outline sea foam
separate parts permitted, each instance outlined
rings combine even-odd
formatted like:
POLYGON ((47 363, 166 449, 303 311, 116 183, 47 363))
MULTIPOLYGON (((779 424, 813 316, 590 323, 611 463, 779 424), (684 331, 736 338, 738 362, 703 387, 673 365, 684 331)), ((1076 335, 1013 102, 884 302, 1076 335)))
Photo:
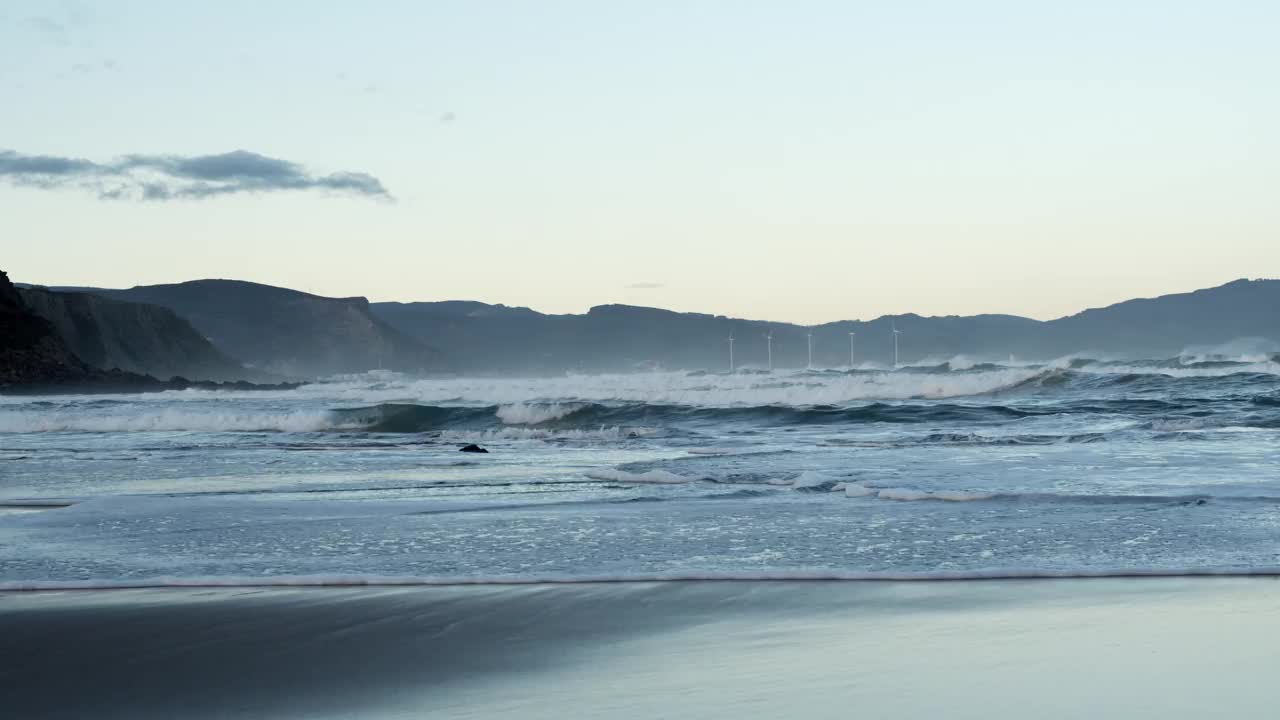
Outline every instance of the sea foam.
POLYGON ((639 473, 635 473, 613 469, 595 469, 586 471, 586 476, 593 479, 613 482, 630 483, 671 484, 679 484, 693 482, 696 478, 686 477, 662 470, 655 470, 639 473))
POLYGON ((696 582, 938 582, 1120 578, 1273 577, 1280 577, 1280 566, 1248 568, 1228 567, 1131 567, 1059 570, 1055 569, 1009 568, 945 571, 917 571, 768 570, 756 572, 672 572, 597 574, 555 574, 436 576, 360 575, 343 574, 321 575, 152 577, 139 579, 37 580, 0 581, 0 592, 183 588, 391 587, 420 586, 501 586, 626 583, 696 582))

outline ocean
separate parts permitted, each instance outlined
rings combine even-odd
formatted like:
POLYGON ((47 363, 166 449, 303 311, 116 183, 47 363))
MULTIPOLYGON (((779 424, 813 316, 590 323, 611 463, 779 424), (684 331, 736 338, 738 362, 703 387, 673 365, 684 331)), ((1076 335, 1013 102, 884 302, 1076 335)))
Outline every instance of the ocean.
POLYGON ((1188 357, 1141 361, 1076 357, 1043 364, 949 362, 901 368, 567 375, 541 378, 414 378, 383 372, 337 377, 285 391, 229 392, 194 390, 135 395, 0 397, 0 590, 112 587, 521 583, 595 581, 838 579, 958 579, 1127 575, 1272 574, 1280 567, 1280 364, 1267 357, 1188 357), (485 447, 485 454, 458 451, 471 442, 485 447))

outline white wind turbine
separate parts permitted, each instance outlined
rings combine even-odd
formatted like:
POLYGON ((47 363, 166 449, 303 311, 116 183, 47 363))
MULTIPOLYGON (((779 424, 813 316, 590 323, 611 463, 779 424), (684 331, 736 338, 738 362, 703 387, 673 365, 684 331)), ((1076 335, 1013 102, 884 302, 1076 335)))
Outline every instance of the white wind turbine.
POLYGON ((854 367, 854 340, 856 333, 851 331, 848 333, 850 344, 850 360, 849 365, 851 371, 854 367))
POLYGON ((771 329, 765 336, 767 343, 767 356, 768 370, 772 372, 773 368, 772 343, 773 338, 771 329))
POLYGON ((899 337, 902 333, 896 327, 896 322, 892 322, 894 354, 894 367, 896 370, 899 366, 899 337))
POLYGON ((807 369, 813 369, 813 342, 812 340, 813 336, 812 332, 808 332, 807 334, 808 354, 807 369))
POLYGON ((729 362, 729 370, 731 374, 735 371, 734 350, 734 338, 732 332, 728 338, 729 362))

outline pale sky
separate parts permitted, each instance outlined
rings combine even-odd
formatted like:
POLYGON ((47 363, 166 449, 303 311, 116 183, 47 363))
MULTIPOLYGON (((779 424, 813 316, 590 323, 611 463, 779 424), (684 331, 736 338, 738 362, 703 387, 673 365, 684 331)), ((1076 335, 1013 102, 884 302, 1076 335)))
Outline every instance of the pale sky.
POLYGON ((324 294, 388 300, 478 299, 564 313, 612 302, 809 323, 894 313, 957 314, 1004 312, 1049 318, 1132 297, 1190 290, 1241 277, 1280 277, 1280 41, 1280 2, 1215 0, 798 2, 599 2, 64 2, 9 0, 0 5, 0 267, 18 281, 120 287, 210 277, 247 279, 324 294))

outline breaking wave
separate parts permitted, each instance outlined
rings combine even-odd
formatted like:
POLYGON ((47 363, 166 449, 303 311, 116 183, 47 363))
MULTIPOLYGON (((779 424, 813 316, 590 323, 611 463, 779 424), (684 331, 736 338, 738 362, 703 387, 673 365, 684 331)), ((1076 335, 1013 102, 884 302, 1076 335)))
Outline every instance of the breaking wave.
POLYGON ((496 415, 503 423, 515 425, 535 425, 561 419, 576 412, 584 407, 580 404, 564 403, 519 403, 497 407, 496 415))
POLYGON ((613 469, 600 469, 596 470, 589 470, 585 474, 588 478, 613 482, 659 484, 681 484, 691 482, 697 479, 675 474, 668 471, 658 470, 636 473, 613 469))
MULTIPOLYGON (((990 425, 1036 416, 1087 413, 1150 417, 1147 430, 1173 432, 1229 426, 1280 428, 1276 387, 1280 364, 1271 359, 1254 362, 1218 359, 1127 361, 1067 358, 1049 365, 1005 367, 956 358, 954 365, 888 371, 834 371, 758 373, 728 375, 667 373, 549 378, 467 378, 415 379, 379 376, 374 384, 361 376, 253 396, 259 407, 237 411, 225 401, 235 394, 189 391, 132 397, 126 402, 108 398, 61 400, 3 399, 0 433, 149 431, 250 432, 264 431, 305 432, 348 430, 381 433, 463 432, 498 438, 571 438, 575 432, 627 439, 644 435, 644 429, 735 423, 777 425, 928 424, 990 425), (1239 416, 1200 418, 1207 407, 1224 408, 1239 416), (284 408, 301 402, 311 406, 305 409, 262 409, 262 404, 284 408)), ((933 442, 956 444, 967 439, 939 428, 933 442)), ((1027 435, 1016 442, 1058 442, 1057 438, 1027 435)), ((1001 442, 967 430, 973 443, 1001 442)))
POLYGON ((96 414, 76 409, 8 411, 0 415, 0 433, 67 432, 85 432, 89 433, 191 431, 203 432, 248 431, 310 432, 340 428, 329 411, 299 411, 277 412, 246 411, 238 412, 224 408, 220 411, 200 411, 177 408, 148 408, 129 412, 96 414))
MULTIPOLYGON (((1120 414, 1135 418, 1148 415, 1151 419, 1132 426, 1158 433, 1280 428, 1279 400, 1273 394, 1251 396, 1239 401, 1247 407, 1237 412, 1219 412, 1212 417, 1198 417, 1201 401, 1130 398, 1110 400, 1085 399, 1054 404, 902 401, 810 406, 767 405, 715 407, 642 403, 534 403, 480 407, 397 403, 387 403, 363 407, 272 412, 256 410, 145 405, 118 408, 32 407, 0 412, 0 433, 75 432, 298 432, 357 431, 375 433, 446 433, 450 439, 480 438, 495 439, 634 439, 677 428, 719 427, 726 424, 782 426, 914 425, 956 424, 971 427, 991 426, 1038 416, 1080 414, 1120 414)), ((1093 431, 1065 434, 1023 433, 990 435, 970 430, 962 432, 938 430, 923 436, 889 443, 956 445, 1030 445, 1097 442, 1106 438, 1093 431)), ((827 443, 877 446, 885 444, 872 438, 830 438, 827 443)))

